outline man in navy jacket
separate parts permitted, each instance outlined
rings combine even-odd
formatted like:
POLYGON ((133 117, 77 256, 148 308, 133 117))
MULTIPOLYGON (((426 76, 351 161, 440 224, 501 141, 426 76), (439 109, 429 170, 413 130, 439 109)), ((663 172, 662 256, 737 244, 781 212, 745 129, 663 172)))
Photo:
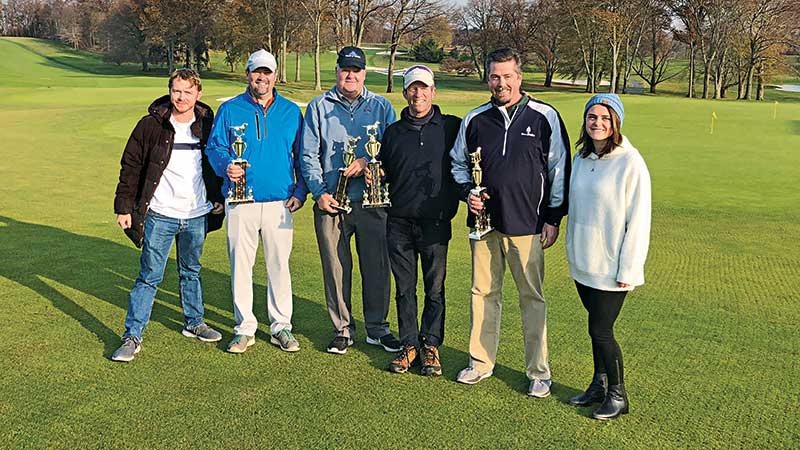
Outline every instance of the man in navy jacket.
MULTIPOLYGON (((551 106, 533 98, 521 91, 522 73, 519 56, 509 49, 499 49, 490 53, 487 59, 492 100, 470 112, 463 120, 457 141, 451 152, 454 178, 461 186, 462 195, 473 215, 485 207, 494 229, 480 240, 471 240, 473 279, 471 307, 470 364, 458 374, 458 382, 474 384, 490 376, 494 367, 499 340, 503 279, 506 263, 510 269, 519 293, 526 361, 526 375, 530 381, 528 395, 545 398, 550 392, 551 378, 547 352, 546 307, 541 286, 544 273, 543 251, 557 240, 560 221, 566 213, 570 164, 569 139, 558 112, 551 106), (481 197, 469 193, 473 186, 467 156, 481 147, 482 186, 487 188, 481 197)), ((469 223, 474 224, 474 216, 470 216, 469 223)))

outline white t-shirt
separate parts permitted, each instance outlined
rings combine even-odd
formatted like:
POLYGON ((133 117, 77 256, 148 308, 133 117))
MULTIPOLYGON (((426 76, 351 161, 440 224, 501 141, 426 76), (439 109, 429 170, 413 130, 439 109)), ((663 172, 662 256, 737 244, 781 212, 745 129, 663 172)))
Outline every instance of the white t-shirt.
POLYGON ((164 171, 150 204, 150 208, 158 214, 178 219, 186 219, 195 218, 206 214, 214 208, 207 199, 207 195, 202 175, 202 150, 199 144, 199 139, 192 134, 191 127, 195 119, 185 123, 180 123, 170 116, 170 122, 175 129, 175 133, 172 153, 168 164, 164 171))

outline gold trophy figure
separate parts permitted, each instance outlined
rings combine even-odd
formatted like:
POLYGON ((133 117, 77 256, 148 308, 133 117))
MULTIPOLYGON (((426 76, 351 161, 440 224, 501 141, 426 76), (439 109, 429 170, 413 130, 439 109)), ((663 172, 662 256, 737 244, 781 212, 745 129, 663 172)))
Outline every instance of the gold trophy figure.
MULTIPOLYGON (((239 181, 235 182, 228 190, 228 197, 226 200, 226 204, 254 203, 252 188, 246 188, 246 175, 243 173, 239 181)), ((243 139, 245 129, 248 123, 244 123, 238 126, 233 126, 229 127, 237 138, 231 145, 233 151, 237 158, 230 162, 245 170, 248 164, 247 160, 243 159, 242 156, 246 148, 246 143, 243 139)))
MULTIPOLYGON (((481 156, 481 147, 477 147, 475 152, 469 154, 470 163, 472 164, 472 168, 471 172, 473 181, 476 186, 469 193, 482 199, 482 193, 487 189, 480 185, 482 180, 482 170, 480 166, 481 156)), ((481 240, 483 236, 493 230, 491 225, 490 218, 487 213, 484 204, 484 208, 479 213, 475 215, 475 222, 474 227, 469 234, 469 238, 473 240, 481 240)))
POLYGON ((380 151, 381 144, 377 139, 377 132, 380 122, 376 121, 374 124, 365 126, 369 140, 365 145, 367 153, 371 158, 367 165, 366 170, 370 171, 371 179, 371 183, 364 192, 362 206, 365 208, 383 208, 391 206, 389 198, 387 186, 381 182, 381 162, 376 159, 380 151))
POLYGON ((331 207, 348 215, 352 210, 348 194, 348 187, 349 177, 344 175, 346 168, 350 166, 355 159, 355 151, 357 144, 360 140, 360 136, 355 138, 348 136, 343 155, 344 167, 339 169, 339 176, 335 193, 334 194, 334 199, 338 202, 338 206, 331 205, 331 207))

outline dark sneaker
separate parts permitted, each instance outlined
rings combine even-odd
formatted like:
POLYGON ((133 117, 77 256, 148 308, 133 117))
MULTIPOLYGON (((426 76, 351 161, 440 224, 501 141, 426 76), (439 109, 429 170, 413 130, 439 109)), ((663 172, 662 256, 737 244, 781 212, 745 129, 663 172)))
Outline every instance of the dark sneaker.
POLYGON ((431 345, 425 344, 422 349, 422 363, 421 374, 425 376, 439 376, 443 374, 439 357, 438 347, 431 345))
POLYGON ((528 395, 539 398, 544 398, 550 395, 551 379, 532 379, 529 385, 528 391, 528 395))
POLYGON ((112 354, 111 359, 118 362, 128 362, 133 360, 136 354, 140 352, 141 348, 141 343, 140 339, 134 336, 125 336, 122 340, 122 345, 112 354))
POLYGON ((287 352, 296 352, 300 350, 300 346, 298 342, 287 328, 283 328, 277 333, 271 336, 270 342, 275 345, 279 346, 280 349, 287 352))
POLYGON ((345 354, 348 347, 353 345, 353 340, 347 337, 343 336, 336 336, 327 347, 327 352, 337 354, 345 354))
POLYGON ((394 373, 406 373, 410 367, 419 364, 418 352, 417 348, 411 345, 403 346, 401 353, 388 365, 387 370, 394 373))
POLYGON ((229 343, 227 347, 227 351, 231 353, 244 353, 247 349, 249 347, 255 344, 255 337, 237 334, 229 343))
POLYGON ((382 347, 385 351, 390 352, 400 352, 403 348, 401 343, 390 333, 378 339, 374 339, 369 337, 369 336, 365 339, 368 344, 379 346, 382 347))
POLYGON ((476 369, 471 367, 467 367, 459 372, 457 376, 457 382, 470 385, 475 384, 486 378, 490 377, 492 375, 492 371, 485 373, 481 372, 476 369))
POLYGON ((190 328, 185 328, 182 330, 182 334, 187 337, 196 338, 203 342, 217 342, 222 339, 222 335, 217 331, 213 329, 204 323, 200 323, 200 324, 194 327, 190 328))

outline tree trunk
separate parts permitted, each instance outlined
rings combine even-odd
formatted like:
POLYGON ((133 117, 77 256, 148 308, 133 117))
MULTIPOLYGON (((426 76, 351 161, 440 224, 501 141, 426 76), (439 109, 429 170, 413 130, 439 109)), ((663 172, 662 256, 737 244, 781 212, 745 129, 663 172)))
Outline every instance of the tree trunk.
POLYGON ((280 69, 279 83, 287 83, 287 72, 286 68, 287 58, 287 50, 288 34, 287 27, 285 21, 282 28, 281 38, 280 69))
POLYGON ((545 79, 544 83, 544 87, 552 87, 552 82, 554 75, 554 70, 552 65, 551 64, 547 64, 546 69, 545 79))
POLYGON ((695 66, 695 50, 694 43, 693 41, 689 43, 689 57, 688 80, 688 87, 687 98, 694 98, 694 88, 695 66))
POLYGON ((321 45, 320 41, 321 37, 321 17, 319 17, 316 22, 315 26, 314 41, 314 53, 315 75, 315 87, 314 89, 318 91, 322 90, 321 85, 320 60, 320 49, 321 45))
MULTIPOLYGON (((390 46, 390 54, 388 67, 387 80, 387 88, 386 93, 393 93, 394 79, 393 74, 396 54, 398 43, 393 43, 390 46)), ((393 42, 394 42, 395 38, 393 35, 393 42)))
POLYGON ((174 42, 175 41, 171 40, 168 43, 167 50, 168 68, 168 72, 171 73, 175 70, 174 51, 174 42))
POLYGON ((709 92, 709 87, 711 76, 711 67, 710 62, 711 64, 710 58, 708 62, 704 62, 704 71, 703 84, 702 99, 708 99, 710 91, 709 92))
POLYGON ((301 80, 300 65, 301 54, 299 50, 295 52, 295 74, 294 81, 296 82, 300 82, 301 80))
POLYGON ((754 74, 754 64, 750 63, 748 68, 746 77, 745 86, 744 99, 748 100, 752 100, 752 90, 754 74))

